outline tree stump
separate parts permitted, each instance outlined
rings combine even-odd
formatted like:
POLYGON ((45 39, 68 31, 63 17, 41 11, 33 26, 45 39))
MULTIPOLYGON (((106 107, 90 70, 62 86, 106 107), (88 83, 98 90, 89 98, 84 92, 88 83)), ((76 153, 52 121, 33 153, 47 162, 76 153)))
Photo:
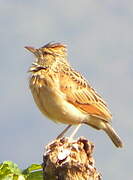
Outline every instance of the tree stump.
POLYGON ((45 155, 44 153, 43 160, 43 172, 44 180, 101 180, 101 175, 97 170, 96 171, 94 157, 93 159, 92 154, 94 149, 94 145, 86 139, 81 137, 77 140, 74 140, 70 138, 63 138, 54 140, 51 144, 47 145, 45 155))

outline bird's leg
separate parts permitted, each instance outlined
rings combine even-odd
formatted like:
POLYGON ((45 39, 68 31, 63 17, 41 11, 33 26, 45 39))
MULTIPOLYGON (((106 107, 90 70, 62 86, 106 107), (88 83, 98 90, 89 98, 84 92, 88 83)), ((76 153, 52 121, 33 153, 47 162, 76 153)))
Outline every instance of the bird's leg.
POLYGON ((56 139, 58 139, 62 137, 63 137, 63 136, 68 130, 72 125, 68 125, 57 137, 56 139))
POLYGON ((79 124, 78 125, 74 130, 71 135, 70 138, 73 138, 77 132, 81 125, 81 123, 79 124))

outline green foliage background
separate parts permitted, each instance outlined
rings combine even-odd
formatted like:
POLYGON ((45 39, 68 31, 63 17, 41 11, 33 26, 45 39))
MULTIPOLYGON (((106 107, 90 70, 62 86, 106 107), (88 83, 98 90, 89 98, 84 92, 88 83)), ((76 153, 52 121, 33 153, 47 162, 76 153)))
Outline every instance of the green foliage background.
POLYGON ((43 175, 42 166, 37 164, 33 164, 26 169, 24 170, 19 169, 19 167, 14 163, 10 161, 4 161, 4 162, 0 164, 0 180, 41 180, 43 179, 43 175))

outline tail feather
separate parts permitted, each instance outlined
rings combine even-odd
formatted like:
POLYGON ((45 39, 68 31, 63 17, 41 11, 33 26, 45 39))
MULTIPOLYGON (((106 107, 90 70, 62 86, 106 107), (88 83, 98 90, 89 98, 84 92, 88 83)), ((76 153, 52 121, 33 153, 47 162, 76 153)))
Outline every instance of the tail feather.
POLYGON ((114 144, 115 146, 119 148, 120 146, 120 148, 124 146, 123 145, 122 141, 113 128, 109 123, 106 123, 106 128, 104 130, 110 138, 114 144))

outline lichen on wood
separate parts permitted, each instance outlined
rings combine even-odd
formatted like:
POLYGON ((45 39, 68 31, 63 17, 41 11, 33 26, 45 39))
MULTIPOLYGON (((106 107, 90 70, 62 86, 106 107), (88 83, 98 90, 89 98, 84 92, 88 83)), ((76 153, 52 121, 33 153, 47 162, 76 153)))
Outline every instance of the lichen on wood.
POLYGON ((72 138, 68 138, 64 137, 66 138, 57 139, 55 140, 46 147, 46 151, 43 157, 43 167, 44 179, 47 180, 101 180, 101 175, 97 170, 96 171, 94 158, 92 156, 94 148, 94 145, 86 139, 82 137, 76 140, 70 139, 72 138))

